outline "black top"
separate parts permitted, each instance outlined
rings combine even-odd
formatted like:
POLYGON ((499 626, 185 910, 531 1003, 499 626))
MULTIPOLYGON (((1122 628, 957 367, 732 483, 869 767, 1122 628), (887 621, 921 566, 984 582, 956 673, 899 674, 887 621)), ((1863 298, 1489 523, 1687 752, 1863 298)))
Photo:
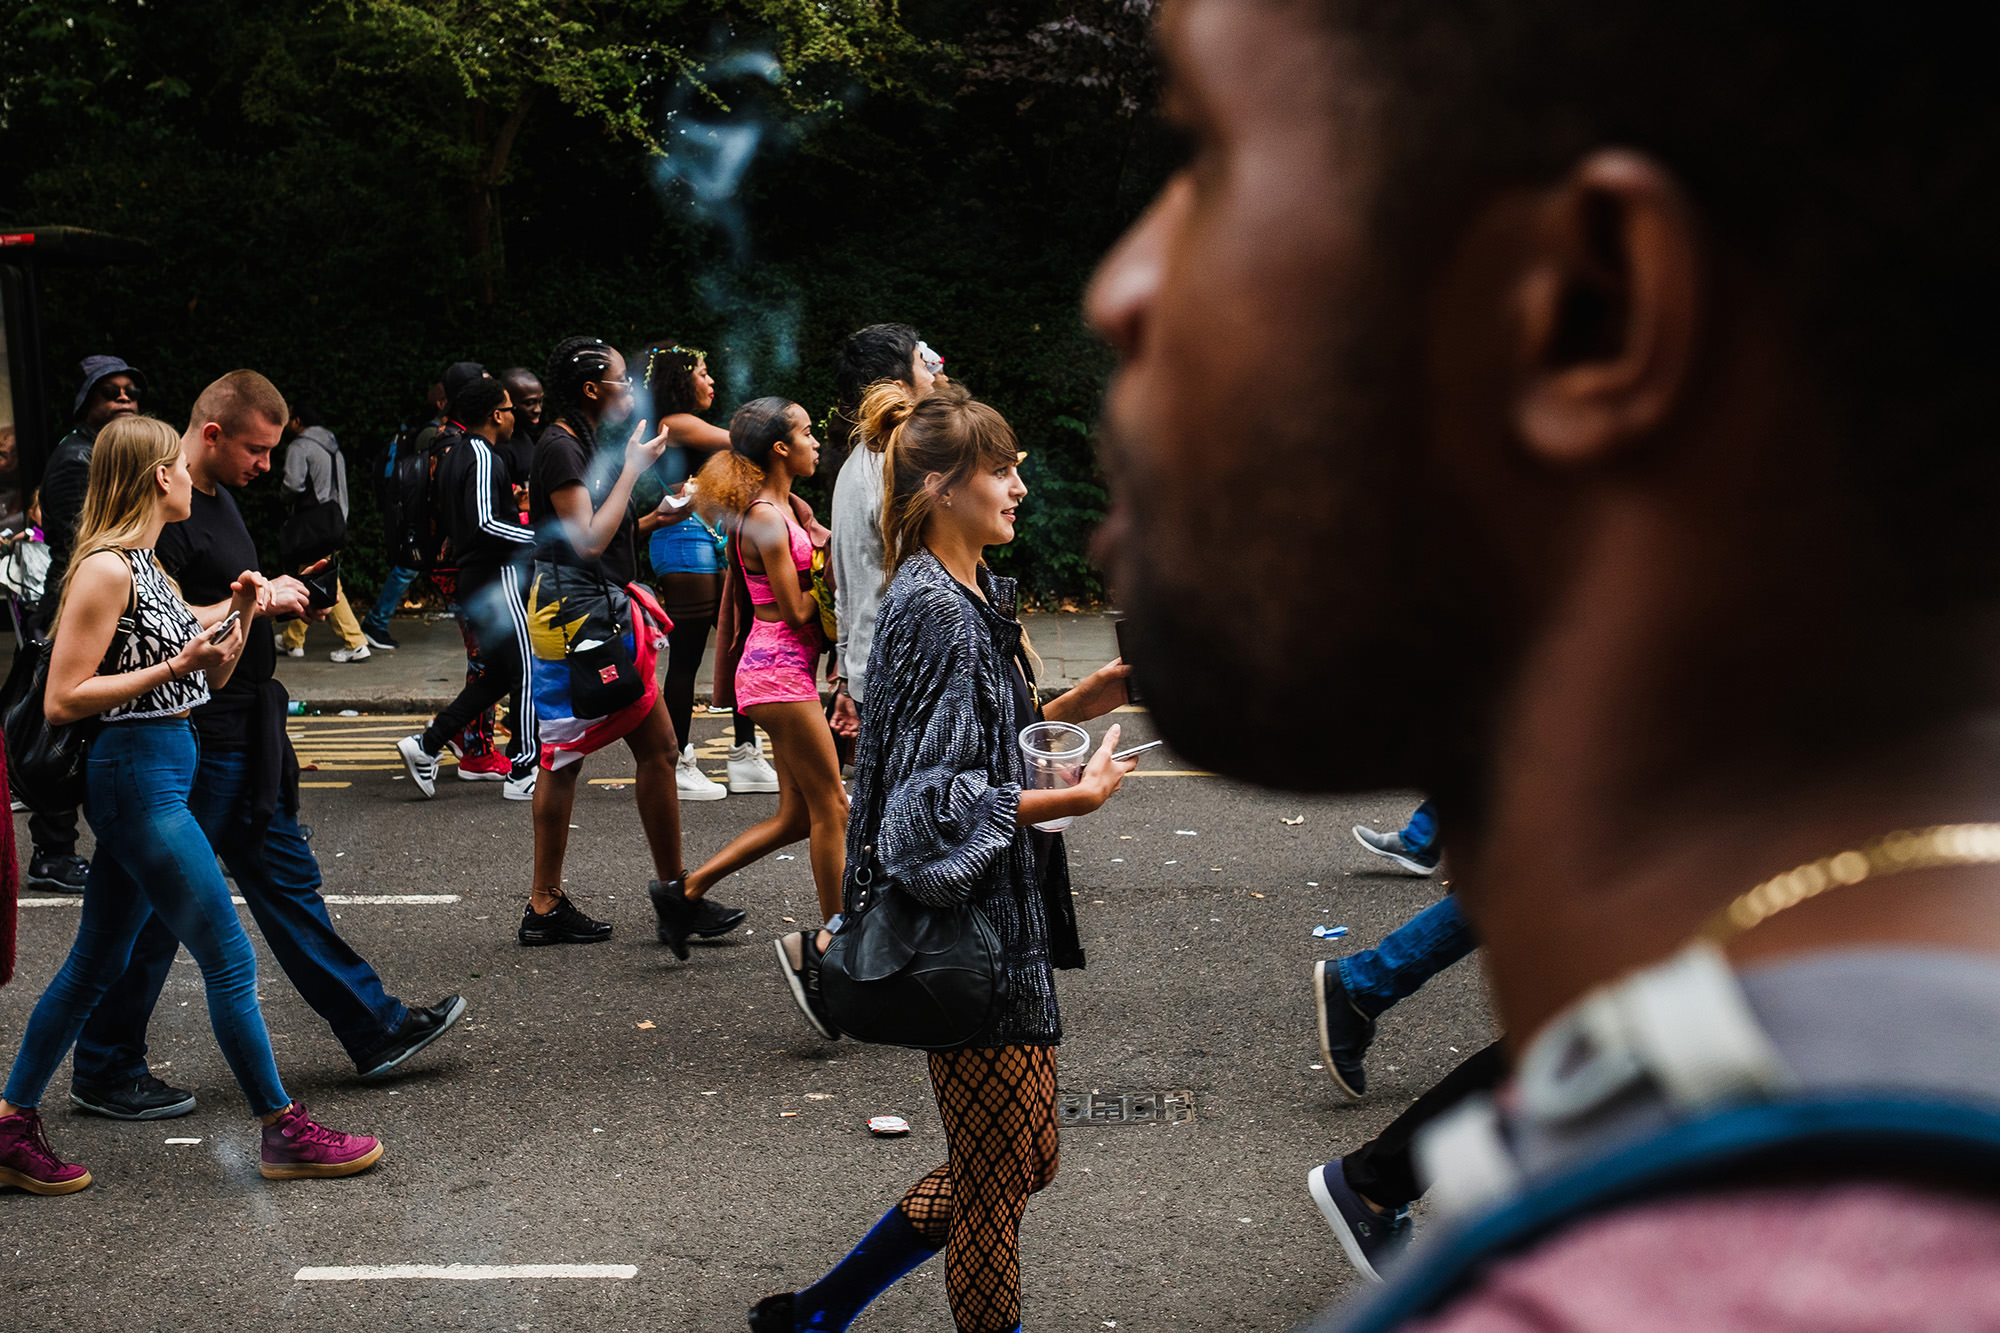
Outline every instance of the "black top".
POLYGON ((608 580, 621 586, 638 578, 636 520, 629 502, 618 528, 601 557, 594 561, 581 558, 568 540, 550 498, 557 489, 581 482, 589 495, 593 511, 600 508, 618 480, 623 459, 611 451, 601 449, 593 456, 564 422, 553 422, 545 427, 535 447, 530 484, 529 510, 531 525, 537 539, 536 558, 561 565, 598 572, 608 580))
POLYGON ((531 531, 519 523, 507 470, 483 436, 458 435, 439 463, 435 482, 452 552, 457 564, 460 600, 493 582, 507 565, 525 565, 534 546, 531 531))
POLYGON ((514 485, 526 485, 530 479, 536 434, 525 422, 517 418, 514 432, 508 441, 499 447, 499 451, 505 462, 509 481, 514 485))
POLYGON ((44 626, 53 621, 60 599, 62 586, 71 558, 76 527, 85 500, 95 435, 78 429, 67 433, 54 449, 45 468, 40 489, 42 525, 51 556, 40 613, 44 626))
MULTIPOLYGON (((189 606, 207 606, 230 598, 230 584, 244 571, 260 569, 256 547, 229 490, 219 486, 213 495, 192 489, 190 518, 165 526, 155 548, 158 561, 180 584, 182 595, 189 606)), ((251 711, 258 702, 259 687, 275 675, 276 650, 269 626, 250 626, 242 656, 226 685, 212 693, 209 703, 195 709, 191 718, 202 745, 220 751, 243 751, 251 748, 251 711)))

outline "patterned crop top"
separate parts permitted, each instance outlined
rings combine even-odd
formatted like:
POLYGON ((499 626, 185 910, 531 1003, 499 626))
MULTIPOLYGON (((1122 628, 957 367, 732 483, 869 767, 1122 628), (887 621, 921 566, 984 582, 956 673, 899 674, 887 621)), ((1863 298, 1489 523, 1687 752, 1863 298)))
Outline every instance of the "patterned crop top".
MULTIPOLYGON (((121 674, 168 662, 196 635, 203 632, 202 626, 171 584, 151 549, 121 551, 130 566, 134 591, 133 628, 125 638, 115 669, 99 674, 121 674)), ((102 716, 106 722, 173 716, 208 702, 210 695, 204 671, 195 671, 176 679, 165 680, 136 698, 107 710, 102 716)))

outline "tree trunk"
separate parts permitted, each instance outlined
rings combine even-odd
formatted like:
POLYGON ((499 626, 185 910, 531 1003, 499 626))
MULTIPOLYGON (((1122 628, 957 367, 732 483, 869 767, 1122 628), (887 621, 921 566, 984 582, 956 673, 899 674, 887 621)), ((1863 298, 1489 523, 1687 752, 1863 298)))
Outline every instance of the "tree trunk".
POLYGON ((486 131, 488 104, 482 100, 473 105, 473 134, 486 159, 478 177, 468 185, 466 220, 469 244, 478 279, 480 308, 489 310, 496 301, 496 285, 504 267, 504 255, 499 246, 495 221, 497 190, 510 162, 512 149, 532 107, 536 89, 525 90, 489 142, 486 131))

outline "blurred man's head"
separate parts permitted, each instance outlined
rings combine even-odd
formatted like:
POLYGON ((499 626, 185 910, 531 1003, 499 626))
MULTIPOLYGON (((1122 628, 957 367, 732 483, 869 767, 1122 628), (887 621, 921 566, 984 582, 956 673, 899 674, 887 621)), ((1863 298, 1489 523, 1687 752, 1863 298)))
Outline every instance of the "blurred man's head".
POLYGON ((918 349, 922 341, 917 330, 908 324, 884 323, 863 327, 844 340, 836 356, 835 371, 837 393, 842 404, 857 406, 869 385, 885 380, 899 381, 911 387, 918 397, 929 391, 933 378, 918 349))
POLYGON ((143 373, 115 356, 91 356, 83 359, 80 368, 81 384, 73 407, 72 418, 85 433, 92 436, 116 416, 135 414, 147 385, 143 373))
POLYGON ((538 377, 527 368, 517 366, 505 370, 500 377, 509 394, 520 424, 533 430, 540 428, 545 398, 544 389, 538 377))
POLYGON ((1883 719, 1809 720, 1846 686, 1824 678, 1924 619, 1994 596, 2000 551, 1992 536, 2000 468, 1989 419, 1996 325, 1985 297, 2000 277, 2000 105, 1982 68, 1988 46, 1932 7, 1796 7, 1739 0, 1537 0, 1279 4, 1170 0, 1163 23, 1171 114, 1191 135, 1193 157, 1104 264, 1090 310, 1124 357, 1108 403, 1107 465, 1117 501, 1104 538, 1122 605, 1135 617, 1134 667, 1164 730, 1195 760, 1249 778, 1319 790, 1483 781, 1503 695, 1545 678, 1586 632, 1601 667, 1623 651, 1697 698, 1729 699, 1746 653, 1790 643, 1799 716, 1744 719, 1852 740, 1883 719))
POLYGON ((270 469, 273 452, 280 442, 291 413, 283 397, 264 375, 246 369, 229 372, 205 388, 194 403, 184 440, 195 485, 211 495, 217 485, 242 486, 270 469))

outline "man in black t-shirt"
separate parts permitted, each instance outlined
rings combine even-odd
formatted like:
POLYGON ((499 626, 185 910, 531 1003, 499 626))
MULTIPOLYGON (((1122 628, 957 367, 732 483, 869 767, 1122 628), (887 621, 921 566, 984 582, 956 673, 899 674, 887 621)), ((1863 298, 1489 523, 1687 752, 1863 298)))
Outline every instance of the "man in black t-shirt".
MULTIPOLYGON (((189 807, 235 880, 271 950, 304 999, 328 1022, 364 1077, 386 1075, 450 1028, 466 1008, 458 994, 427 1008, 411 1008, 385 990, 377 973, 337 934, 320 893, 321 873, 297 817, 297 763, 285 731, 286 693, 274 676, 276 653, 269 629, 252 629, 230 681, 191 715, 202 753, 189 807)), ((243 570, 259 568, 256 548, 227 487, 244 485, 267 470, 289 412, 273 385, 257 372, 238 370, 213 383, 198 399, 183 442, 194 483, 189 519, 166 526, 155 549, 204 625, 227 613, 229 583, 243 570)), ((145 1029, 179 943, 156 914, 140 934, 126 972, 98 1006, 76 1047, 72 1103, 122 1120, 163 1118, 193 1110, 194 1098, 153 1078, 145 1063, 145 1029)), ((274 578, 258 608, 259 617, 305 611, 306 589, 294 578, 274 578)))

